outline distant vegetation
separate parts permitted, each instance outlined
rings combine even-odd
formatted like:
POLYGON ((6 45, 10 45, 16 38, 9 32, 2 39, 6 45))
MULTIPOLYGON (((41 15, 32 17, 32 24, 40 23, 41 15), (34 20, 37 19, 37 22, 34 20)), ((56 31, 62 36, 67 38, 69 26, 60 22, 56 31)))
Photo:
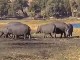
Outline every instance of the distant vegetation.
POLYGON ((1 18, 0 19, 5 19, 7 17, 8 18, 13 17, 14 18, 15 17, 21 19, 21 18, 30 17, 34 17, 34 19, 43 19, 51 17, 60 18, 71 17, 69 16, 76 17, 80 17, 80 0, 32 0, 32 2, 28 2, 27 0, 12 0, 12 2, 9 0, 0 0, 0 16, 1 18))

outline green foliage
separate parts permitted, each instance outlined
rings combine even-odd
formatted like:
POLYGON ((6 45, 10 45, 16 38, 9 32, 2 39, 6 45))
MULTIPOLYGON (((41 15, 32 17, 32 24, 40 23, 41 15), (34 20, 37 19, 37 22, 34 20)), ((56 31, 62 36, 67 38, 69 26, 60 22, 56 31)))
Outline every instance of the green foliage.
POLYGON ((35 16, 37 12, 38 14, 39 12, 42 16, 53 17, 65 17, 69 16, 73 13, 72 9, 73 7, 73 11, 75 7, 78 11, 79 13, 80 11, 80 0, 75 0, 77 1, 73 0, 75 1, 71 0, 33 0, 30 5, 31 6, 28 6, 28 1, 24 0, 16 0, 13 2, 12 3, 8 0, 0 0, 0 15, 4 15, 15 16, 16 11, 20 9, 20 11, 21 9, 23 13, 23 8, 27 6, 29 7, 29 9, 28 15, 31 16, 35 16))
POLYGON ((65 16, 63 15, 67 16, 68 15, 67 12, 71 12, 69 1, 70 0, 33 0, 33 2, 32 2, 30 7, 30 11, 34 11, 38 9, 42 10, 41 11, 41 15, 46 15, 47 17, 59 15, 61 15, 65 16))
POLYGON ((3 15, 7 15, 9 7, 8 2, 8 0, 0 0, 0 15, 2 16, 3 15))
POLYGON ((15 14, 18 9, 22 9, 23 7, 22 3, 23 5, 23 0, 14 0, 16 1, 12 2, 10 6, 12 6, 8 9, 10 9, 11 13, 10 15, 15 16, 15 14))

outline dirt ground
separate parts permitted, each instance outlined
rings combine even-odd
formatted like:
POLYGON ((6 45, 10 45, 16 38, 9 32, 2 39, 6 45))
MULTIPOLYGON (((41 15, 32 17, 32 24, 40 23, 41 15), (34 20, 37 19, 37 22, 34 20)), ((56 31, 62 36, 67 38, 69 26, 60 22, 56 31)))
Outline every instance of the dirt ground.
POLYGON ((36 37, 38 38, 26 39, 27 40, 19 39, 14 39, 4 38, 0 38, 0 60, 79 60, 80 58, 80 38, 75 37, 69 38, 48 38, 36 37))

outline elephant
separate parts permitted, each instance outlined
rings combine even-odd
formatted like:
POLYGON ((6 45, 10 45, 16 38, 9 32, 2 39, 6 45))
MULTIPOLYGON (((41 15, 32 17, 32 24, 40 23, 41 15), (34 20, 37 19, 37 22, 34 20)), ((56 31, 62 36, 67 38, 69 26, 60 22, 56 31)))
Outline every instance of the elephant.
POLYGON ((47 24, 39 26, 38 26, 36 34, 37 33, 44 33, 45 34, 44 37, 45 39, 46 35, 47 34, 48 34, 52 37, 53 37, 52 34, 54 33, 55 35, 56 26, 53 24, 47 24))
POLYGON ((20 24, 22 25, 15 25, 17 26, 13 25, 8 27, 9 33, 10 35, 11 33, 16 40, 17 36, 23 35, 25 40, 26 38, 27 34, 30 39, 31 37, 31 33, 30 35, 31 29, 28 25, 24 24, 20 24))
POLYGON ((4 35, 6 36, 10 36, 8 35, 12 34, 12 37, 16 39, 17 37, 18 36, 23 35, 25 40, 27 35, 30 39, 31 37, 31 33, 30 35, 31 29, 28 25, 16 22, 11 22, 13 23, 10 23, 4 28, 2 32, 4 33, 0 36, 4 35))
POLYGON ((5 37, 3 38, 7 38, 8 33, 8 29, 5 27, 1 29, 0 30, 0 34, 1 32, 0 37, 3 36, 5 37))
POLYGON ((1 29, 0 30, 0 34, 1 32, 0 37, 3 36, 6 38, 8 37, 9 33, 7 32, 10 32, 8 28, 9 27, 13 26, 14 25, 19 25, 23 23, 20 22, 9 22, 6 26, 1 29))
POLYGON ((69 34, 66 36, 70 36, 68 37, 72 36, 73 30, 73 25, 72 24, 68 24, 69 29, 68 32, 69 34))
POLYGON ((20 25, 24 23, 18 22, 9 22, 7 26, 19 25, 20 25))
POLYGON ((66 36, 67 38, 68 33, 69 35, 68 30, 68 25, 66 23, 62 22, 55 22, 52 24, 55 24, 56 28, 56 32, 54 33, 59 34, 61 34, 61 39, 62 37, 63 33, 65 38, 66 36))

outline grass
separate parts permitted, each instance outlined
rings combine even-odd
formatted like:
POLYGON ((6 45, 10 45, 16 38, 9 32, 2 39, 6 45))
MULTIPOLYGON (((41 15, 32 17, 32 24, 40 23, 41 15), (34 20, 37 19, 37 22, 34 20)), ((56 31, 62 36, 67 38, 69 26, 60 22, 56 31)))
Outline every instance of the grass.
MULTIPOLYGON (((5 39, 5 40, 0 38, 0 60, 79 60, 80 58, 80 39, 78 38, 79 39, 73 38, 66 39, 64 38, 60 39, 56 38, 57 39, 51 38, 44 39, 42 40, 38 40, 38 42, 42 42, 41 41, 43 42, 47 41, 45 42, 50 42, 50 41, 54 44, 48 44, 50 43, 46 44, 43 44, 45 43, 41 44, 40 43, 38 44, 31 44, 27 43, 26 44, 27 40, 26 41, 22 40, 9 40, 5 39), (9 43, 13 45, 8 45, 6 44, 10 44, 9 43), (15 43, 14 45, 12 44, 15 43), (2 54, 2 58, 1 56, 2 54), (48 39, 50 40, 47 40, 48 39), (21 43, 23 44, 20 44, 21 43)), ((80 21, 78 20, 45 20, 47 21, 41 20, 28 20, 30 21, 24 20, 1 20, 0 23, 0 28, 4 27, 4 25, 5 27, 7 23, 12 22, 20 22, 26 24, 28 24, 31 28, 31 29, 36 31, 37 27, 40 25, 41 25, 54 22, 57 21, 62 21, 66 23, 80 23, 80 21)), ((79 34, 80 32, 80 28, 74 28, 74 30, 73 35, 76 36, 74 35, 79 36, 80 34, 79 34)), ((34 42, 34 40, 31 41, 34 42)))
MULTIPOLYGON (((80 20, 71 20, 67 19, 63 20, 64 19, 55 20, 57 19, 51 20, 45 20, 47 21, 43 20, 29 20, 23 19, 25 20, 0 20, 0 27, 3 27, 10 22, 20 22, 24 24, 26 24, 30 26, 33 32, 34 31, 35 32, 36 31, 38 26, 45 24, 52 23, 52 22, 61 21, 67 23, 72 23, 70 24, 76 23, 80 23, 80 20)), ((74 33, 72 34, 79 35, 80 35, 79 32, 80 34, 80 28, 74 28, 74 33)))

